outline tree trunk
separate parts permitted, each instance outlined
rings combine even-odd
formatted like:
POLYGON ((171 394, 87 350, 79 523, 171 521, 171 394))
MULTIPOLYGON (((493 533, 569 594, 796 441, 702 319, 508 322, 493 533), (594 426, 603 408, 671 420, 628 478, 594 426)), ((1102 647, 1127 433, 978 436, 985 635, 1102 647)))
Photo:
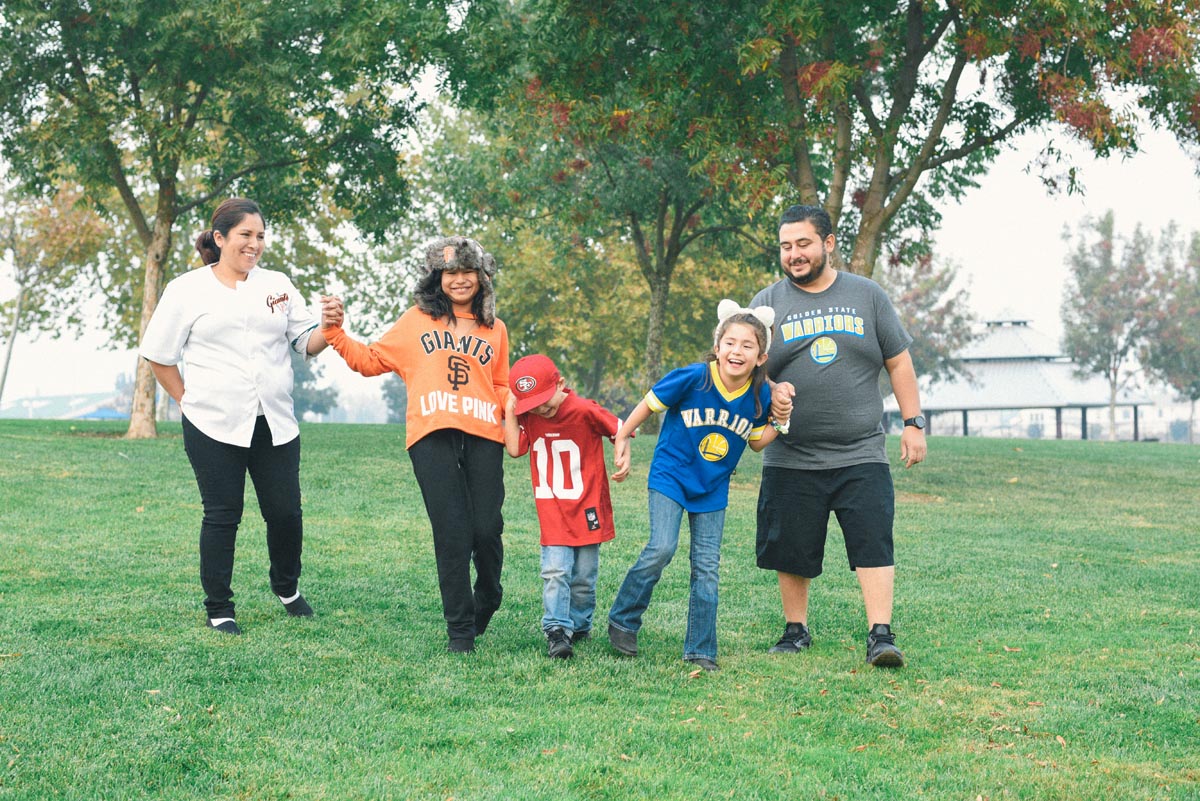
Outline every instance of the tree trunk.
POLYGON ((1108 435, 1108 441, 1117 441, 1116 420, 1116 405, 1118 389, 1116 382, 1110 382, 1110 401, 1108 409, 1109 430, 1108 435))
POLYGON ((13 315, 9 338, 6 346, 3 367, 0 371, 0 401, 2 401, 8 371, 15 341, 18 333, 26 291, 25 286, 20 286, 13 315))
POLYGON ((1188 431, 1188 444, 1195 444, 1194 436, 1195 432, 1196 400, 1192 398, 1190 405, 1190 409, 1188 431))
MULTIPOLYGON (((651 293, 646 345, 646 368, 644 385, 642 394, 653 386, 663 375, 663 336, 666 325, 667 309, 670 287, 669 272, 666 277, 659 273, 650 284, 651 293)), ((659 429, 658 415, 652 415, 641 427, 647 433, 657 433, 659 429)))
MULTIPOLYGON (((173 216, 162 213, 162 208, 155 221, 153 238, 145 257, 145 270, 138 342, 142 340, 147 326, 157 306, 162 287, 166 259, 170 251, 173 216)), ((129 439, 153 438, 157 436, 155 416, 156 382, 148 362, 138 355, 136 368, 129 428, 125 436, 129 439)))

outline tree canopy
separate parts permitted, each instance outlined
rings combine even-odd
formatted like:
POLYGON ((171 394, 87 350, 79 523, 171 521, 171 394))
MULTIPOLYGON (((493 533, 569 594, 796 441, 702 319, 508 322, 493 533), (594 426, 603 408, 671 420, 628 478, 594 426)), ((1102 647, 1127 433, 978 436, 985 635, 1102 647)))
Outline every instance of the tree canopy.
MULTIPOLYGON (((1200 79, 1194 65, 1200 39, 1200 5, 1195 0, 1004 0, 874 3, 871 0, 769 0, 719 3, 701 7, 680 0, 579 3, 570 0, 482 0, 472 4, 467 22, 478 48, 473 66, 458 72, 452 84, 466 101, 486 108, 500 96, 509 101, 513 85, 542 98, 556 110, 553 122, 598 134, 642 130, 648 142, 668 144, 693 156, 688 170, 710 180, 713 190, 735 195, 749 214, 760 214, 781 201, 824 205, 848 249, 847 267, 871 276, 883 247, 918 238, 939 222, 931 200, 942 197, 958 198, 975 185, 1000 147, 1018 134, 1036 129, 1060 130, 1089 143, 1101 155, 1136 148, 1139 113, 1168 128, 1183 141, 1196 142, 1200 130, 1200 79), (510 81, 510 94, 496 92, 496 82, 510 81)), ((1052 165, 1059 152, 1050 144, 1045 156, 1052 165)), ((541 142, 557 131, 543 125, 541 142)))
MULTIPOLYGON (((0 16, 0 152, 34 192, 67 177, 80 181, 95 203, 118 198, 106 211, 122 217, 136 236, 141 252, 114 254, 114 261, 142 266, 130 304, 137 309, 138 337, 156 306, 179 219, 203 220, 211 205, 234 192, 258 199, 268 214, 301 219, 322 200, 349 212, 360 230, 382 237, 407 202, 403 139, 417 103, 411 84, 436 51, 448 25, 441 3, 300 0, 283 9, 268 0, 216 5, 195 0, 125 0, 96 8, 91 3, 13 0, 0 16)), ((139 361, 129 436, 153 436, 153 379, 146 365, 139 361)))

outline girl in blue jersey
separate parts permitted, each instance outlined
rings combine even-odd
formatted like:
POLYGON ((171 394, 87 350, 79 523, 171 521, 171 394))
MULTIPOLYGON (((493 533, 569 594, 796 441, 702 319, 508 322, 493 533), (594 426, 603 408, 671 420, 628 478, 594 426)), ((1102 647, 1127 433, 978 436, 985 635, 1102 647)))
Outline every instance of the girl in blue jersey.
POLYGON ((609 639, 616 651, 633 657, 637 652, 637 635, 657 581, 677 550, 683 512, 687 511, 691 536, 691 569, 688 616, 683 659, 707 670, 718 670, 716 631, 719 556, 730 477, 746 445, 759 452, 774 439, 780 426, 790 415, 790 406, 772 409, 765 367, 775 313, 770 307, 742 308, 728 298, 719 304, 713 351, 703 361, 671 371, 648 392, 619 429, 614 442, 615 481, 625 480, 631 467, 629 441, 638 427, 653 413, 665 413, 649 473, 649 541, 623 581, 609 613, 609 639))

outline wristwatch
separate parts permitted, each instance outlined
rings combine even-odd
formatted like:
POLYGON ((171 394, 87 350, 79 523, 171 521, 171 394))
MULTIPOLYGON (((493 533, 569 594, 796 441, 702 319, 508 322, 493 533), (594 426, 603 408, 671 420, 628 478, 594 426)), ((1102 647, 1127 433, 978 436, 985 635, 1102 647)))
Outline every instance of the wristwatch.
POLYGON ((907 427, 911 426, 921 430, 925 429, 926 421, 924 415, 918 415, 911 418, 907 418, 903 420, 904 426, 907 427))

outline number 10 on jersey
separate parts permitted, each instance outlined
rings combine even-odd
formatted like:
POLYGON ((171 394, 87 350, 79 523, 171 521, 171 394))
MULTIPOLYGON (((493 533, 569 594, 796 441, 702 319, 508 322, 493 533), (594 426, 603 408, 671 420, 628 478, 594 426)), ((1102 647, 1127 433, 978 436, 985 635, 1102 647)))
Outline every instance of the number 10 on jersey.
POLYGON ((533 444, 531 449, 536 462, 535 498, 540 499, 556 498, 563 500, 576 500, 582 497, 584 491, 581 466, 581 454, 578 446, 573 440, 565 439, 548 440, 544 438, 538 438, 533 444))

